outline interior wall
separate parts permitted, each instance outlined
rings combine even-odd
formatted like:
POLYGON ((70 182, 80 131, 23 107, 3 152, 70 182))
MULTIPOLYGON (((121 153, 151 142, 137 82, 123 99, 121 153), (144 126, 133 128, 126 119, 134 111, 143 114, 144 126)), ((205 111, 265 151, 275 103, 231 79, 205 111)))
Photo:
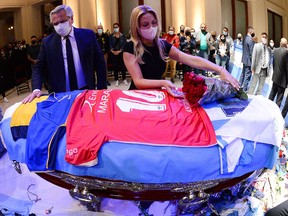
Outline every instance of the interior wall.
MULTIPOLYGON (((288 38, 288 18, 287 13, 288 5, 288 1, 283 1, 277 0, 279 1, 267 1, 266 3, 267 9, 274 12, 279 15, 282 16, 283 28, 283 37, 288 38)), ((268 29, 268 26, 267 27, 268 29)))
MULTIPOLYGON (((220 33, 224 24, 231 29, 229 21, 221 19, 221 10, 225 10, 221 6, 221 0, 165 0, 166 16, 166 26, 173 25, 178 33, 181 24, 194 28, 198 30, 201 23, 206 23, 208 31, 215 30, 220 33)), ((118 11, 118 0, 85 0, 85 4, 79 0, 63 0, 63 4, 67 4, 71 6, 75 14, 74 19, 74 25, 77 27, 90 28, 94 30, 97 24, 101 22, 104 26, 104 29, 112 30, 112 23, 119 22, 118 11)), ((46 0, 0 0, 0 10, 9 10, 14 11, 14 26, 15 38, 20 39, 25 39, 29 41, 31 35, 42 35, 41 10, 40 5, 50 1, 46 0)), ((283 20, 283 36, 287 38, 287 28, 288 22, 287 18, 288 4, 287 0, 247 0, 248 10, 248 25, 255 27, 257 37, 263 31, 268 31, 268 24, 267 11, 268 9, 282 16, 283 20)), ((151 5, 158 13, 161 18, 161 12, 160 0, 154 1, 150 0, 146 0, 145 3, 151 5)), ((4 43, 5 37, 4 29, 4 24, 0 22, 0 35, 4 35, 0 39, 0 43, 4 43)))
MULTIPOLYGON (((179 27, 181 26, 179 25, 187 25, 186 22, 186 0, 171 0, 171 12, 172 24, 175 28, 177 33, 178 32, 180 31, 179 27)), ((167 27, 168 26, 171 24, 167 23, 167 27)), ((166 14, 166 16, 169 16, 169 14, 166 14)))
MULTIPOLYGON (((200 27, 201 23, 206 23, 208 26, 208 28, 212 27, 206 22, 208 21, 206 16, 205 15, 205 0, 201 1, 195 0, 187 0, 186 5, 187 3, 187 8, 186 12, 187 16, 186 18, 187 22, 187 26, 188 26, 195 29, 196 31, 200 30, 200 27)), ((219 1, 217 0, 209 0, 212 1, 219 1)))
POLYGON ((172 10, 171 1, 166 1, 165 4, 165 19, 166 27, 170 26, 172 25, 175 29, 176 33, 178 33, 179 29, 179 27, 178 26, 174 26, 173 22, 172 19, 173 21, 171 14, 172 14, 172 10))
POLYGON ((99 25, 101 23, 104 29, 104 31, 110 30, 112 21, 111 18, 111 12, 109 10, 105 10, 105 8, 111 8, 111 1, 109 0, 99 0, 97 1, 96 2, 96 7, 97 7, 96 11, 97 13, 96 25, 99 25))
POLYGON ((6 43, 5 38, 6 38, 5 31, 5 21, 4 20, 0 20, 0 46, 1 46, 6 43))
MULTIPOLYGON (((94 0, 85 0, 85 4, 79 4, 79 9, 80 17, 81 17, 79 26, 85 26, 85 28, 89 28, 95 31, 97 18, 96 15, 97 15, 96 8, 96 1, 94 0), (87 14, 89 14, 89 17, 87 17, 87 14)), ((110 6, 108 3, 107 7, 110 8, 110 6)), ((107 3, 109 2, 108 0, 107 3)))
MULTIPOLYGON (((30 37, 33 35, 37 35, 35 36, 40 37, 42 34, 42 21, 41 6, 39 5, 29 5, 26 7, 22 8, 21 16, 23 17, 18 21, 22 22, 23 29, 22 30, 22 35, 26 40, 26 41, 30 43, 30 37)), ((19 33, 19 36, 21 36, 21 33, 19 33)))
POLYGON ((259 0, 255 1, 251 1, 251 14, 248 15, 248 17, 252 17, 253 21, 252 26, 255 30, 255 34, 258 39, 261 37, 261 33, 264 32, 268 32, 268 22, 267 13, 266 0, 259 0), (261 11, 261 13, 258 12, 261 11))
POLYGON ((25 31, 24 33, 23 28, 26 27, 22 25, 24 25, 24 22, 21 21, 22 16, 26 15, 27 14, 23 11, 26 9, 22 8, 20 8, 14 11, 14 25, 15 39, 18 40, 26 39, 25 36, 25 31))
POLYGON ((9 7, 10 8, 22 7, 26 5, 26 0, 1 0, 0 3, 0 9, 9 7))
POLYGON ((113 28, 113 23, 118 22, 119 24, 119 15, 118 13, 119 9, 118 0, 110 0, 111 4, 110 2, 111 7, 109 11, 109 12, 111 18, 110 27, 109 26, 110 32, 112 32, 113 28))
MULTIPOLYGON (((63 0, 63 4, 69 5, 72 8, 74 15, 73 19, 74 21, 73 25, 76 27, 81 27, 81 13, 79 4, 80 2, 76 0, 63 0)), ((87 17, 87 14, 86 15, 87 17)))
MULTIPOLYGON (((131 1, 129 0, 122 0, 122 6, 123 4, 122 11, 122 18, 121 22, 120 31, 125 34, 127 34, 130 30, 130 19, 131 13, 134 8, 138 6, 138 1, 129 2, 131 1)), ((111 28, 111 32, 113 31, 111 28)))
POLYGON ((166 32, 166 29, 162 29, 164 28, 161 26, 162 21, 161 18, 162 17, 161 12, 161 2, 160 0, 156 1, 158 0, 144 0, 144 4, 147 5, 148 5, 153 8, 153 10, 157 13, 159 20, 160 27, 162 30, 162 31, 166 32))
POLYGON ((216 31, 218 35, 222 33, 223 27, 227 27, 229 29, 230 33, 230 35, 234 35, 232 33, 233 20, 232 15, 232 9, 231 11, 232 6, 232 2, 230 1, 228 1, 222 0, 221 3, 220 8, 221 6, 221 20, 217 20, 221 22, 217 22, 219 23, 222 23, 222 27, 221 29, 217 29, 217 31, 216 31))

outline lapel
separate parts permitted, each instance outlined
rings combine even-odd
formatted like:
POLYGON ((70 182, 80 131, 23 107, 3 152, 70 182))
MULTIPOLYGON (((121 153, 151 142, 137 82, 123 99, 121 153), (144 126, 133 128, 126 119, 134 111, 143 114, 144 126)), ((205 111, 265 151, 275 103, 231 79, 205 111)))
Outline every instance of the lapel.
POLYGON ((55 60, 56 58, 58 62, 57 66, 58 65, 60 65, 63 69, 64 71, 64 61, 62 49, 62 43, 61 39, 62 40, 61 36, 56 33, 55 34, 55 35, 53 39, 54 41, 54 45, 55 45, 54 47, 55 51, 54 53, 56 56, 55 60))
POLYGON ((78 28, 73 27, 74 29, 74 34, 78 50, 80 61, 83 68, 83 64, 84 60, 83 62, 84 52, 84 42, 81 36, 82 36, 81 33, 78 28))

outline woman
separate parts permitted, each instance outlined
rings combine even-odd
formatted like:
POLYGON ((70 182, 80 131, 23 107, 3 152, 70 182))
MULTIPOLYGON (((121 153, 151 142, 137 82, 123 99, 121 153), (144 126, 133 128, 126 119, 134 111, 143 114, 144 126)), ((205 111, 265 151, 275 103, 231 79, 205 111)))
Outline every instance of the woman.
POLYGON ((230 56, 229 51, 230 53, 230 47, 229 43, 226 42, 226 36, 223 34, 221 34, 219 38, 220 38, 220 40, 216 45, 216 64, 222 66, 222 67, 226 67, 227 59, 228 61, 228 56, 230 56))
POLYGON ((129 89, 150 89, 165 88, 169 94, 175 97, 179 96, 175 91, 175 87, 170 80, 163 80, 161 78, 166 68, 166 62, 170 58, 194 68, 197 68, 210 71, 214 71, 220 74, 220 78, 228 82, 237 89, 239 89, 239 84, 237 80, 223 68, 199 57, 186 54, 182 52, 167 42, 159 38, 161 30, 159 26, 159 20, 157 14, 151 7, 145 5, 141 5, 133 9, 130 20, 131 41, 127 43, 124 49, 123 58, 127 69, 131 76, 132 81, 129 89))
POLYGON ((209 50, 210 50, 208 57, 208 60, 213 63, 216 63, 216 57, 215 59, 216 55, 217 39, 216 31, 211 31, 210 35, 211 33, 211 35, 208 41, 209 43, 208 42, 209 46, 209 50))

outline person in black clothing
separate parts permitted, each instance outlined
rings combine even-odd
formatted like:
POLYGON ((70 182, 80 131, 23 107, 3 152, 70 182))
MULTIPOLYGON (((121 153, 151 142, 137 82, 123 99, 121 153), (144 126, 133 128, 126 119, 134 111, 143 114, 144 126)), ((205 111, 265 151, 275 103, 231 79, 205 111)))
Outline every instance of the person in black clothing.
MULTIPOLYGON (((181 51, 190 55, 196 55, 196 41, 193 35, 191 35, 191 30, 189 27, 185 27, 184 34, 184 36, 180 36, 180 49, 181 51)), ((183 77, 185 73, 193 71, 194 69, 193 70, 190 66, 183 64, 182 63, 183 77)))
POLYGON ((239 89, 239 82, 224 68, 212 63, 205 59, 182 52, 170 44, 166 41, 159 38, 160 32, 158 15, 156 13, 150 6, 145 5, 141 5, 133 9, 130 20, 131 39, 132 40, 126 43, 123 56, 124 62, 129 73, 131 75, 132 81, 129 89, 154 89, 165 88, 169 94, 175 97, 180 97, 173 83, 169 80, 165 80, 161 79, 166 67, 166 62, 168 61, 168 57, 182 63, 194 68, 198 68, 206 70, 214 71, 220 74, 220 78, 228 82, 237 89, 239 89))
POLYGON ((119 86, 118 74, 120 70, 122 74, 123 83, 126 85, 128 85, 128 83, 126 79, 126 69, 123 62, 123 52, 124 46, 126 42, 126 38, 125 35, 120 32, 120 26, 118 23, 114 23, 113 26, 114 31, 113 34, 110 35, 110 48, 112 61, 113 65, 114 77, 116 82, 115 83, 115 87, 119 86))
POLYGON ((287 216, 288 214, 288 200, 287 200, 282 203, 267 211, 265 215, 266 216, 287 216))
MULTIPOLYGON (((106 65, 106 66, 107 71, 105 72, 108 73, 108 63, 107 65, 108 60, 108 56, 110 47, 109 42, 109 36, 103 31, 103 27, 101 24, 97 26, 97 28, 96 37, 103 52, 106 65)), ((107 79, 107 86, 109 86, 111 85, 109 81, 108 80, 108 76, 107 79)), ((109 74, 105 75, 107 76, 109 74)))
POLYGON ((37 41, 38 41, 36 36, 31 36, 31 44, 28 48, 27 53, 27 57, 29 61, 31 64, 31 68, 33 68, 33 66, 37 63, 37 59, 40 49, 40 44, 37 43, 37 41))
POLYGON ((3 99, 4 102, 8 103, 9 101, 6 96, 5 91, 5 73, 7 69, 7 53, 6 53, 4 48, 1 48, 0 65, 0 94, 2 95, 3 99))
POLYGON ((2 96, 4 102, 7 103, 9 102, 8 98, 6 96, 4 84, 5 82, 4 78, 4 74, 2 70, 1 63, 0 65, 1 69, 0 70, 0 93, 2 96))
MULTIPOLYGON (((37 62, 37 58, 40 50, 40 43, 39 45, 38 40, 36 36, 34 35, 32 36, 31 37, 31 45, 28 47, 27 52, 27 58, 30 63, 30 66, 32 72, 34 66, 37 62)), ((43 82, 46 83, 46 81, 43 82)))
MULTIPOLYGON (((1 136, 0 138, 0 160, 2 158, 7 151, 7 150, 4 146, 2 142, 1 136)), ((3 117, 2 113, 2 109, 0 106, 0 121, 1 121, 3 117)))

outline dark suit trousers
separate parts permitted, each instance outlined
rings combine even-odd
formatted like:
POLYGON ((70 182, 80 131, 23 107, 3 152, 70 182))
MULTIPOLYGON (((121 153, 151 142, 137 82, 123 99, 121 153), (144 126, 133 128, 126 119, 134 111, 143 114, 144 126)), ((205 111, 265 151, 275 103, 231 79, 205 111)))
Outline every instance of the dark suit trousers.
POLYGON ((112 53, 111 52, 111 56, 113 67, 115 81, 119 80, 118 79, 118 74, 120 70, 121 72, 123 81, 124 80, 126 79, 126 72, 123 60, 123 52, 119 53, 121 54, 115 55, 112 53))
POLYGON ((284 202, 273 208, 266 212, 265 216, 284 216, 288 215, 288 200, 284 202))
POLYGON ((288 111, 288 98, 287 96, 284 107, 283 108, 281 113, 283 118, 285 118, 288 111))
POLYGON ((269 97, 270 100, 273 101, 274 101, 275 97, 276 97, 276 104, 279 106, 277 107, 281 107, 281 105, 283 98, 285 90, 285 88, 284 88, 280 86, 279 86, 273 82, 271 90, 269 97), (277 97, 275 96, 277 95, 277 97))
POLYGON ((242 72, 240 78, 240 85, 244 88, 242 89, 246 92, 248 89, 250 80, 251 80, 252 71, 251 70, 251 66, 248 66, 243 64, 243 67, 242 72))

